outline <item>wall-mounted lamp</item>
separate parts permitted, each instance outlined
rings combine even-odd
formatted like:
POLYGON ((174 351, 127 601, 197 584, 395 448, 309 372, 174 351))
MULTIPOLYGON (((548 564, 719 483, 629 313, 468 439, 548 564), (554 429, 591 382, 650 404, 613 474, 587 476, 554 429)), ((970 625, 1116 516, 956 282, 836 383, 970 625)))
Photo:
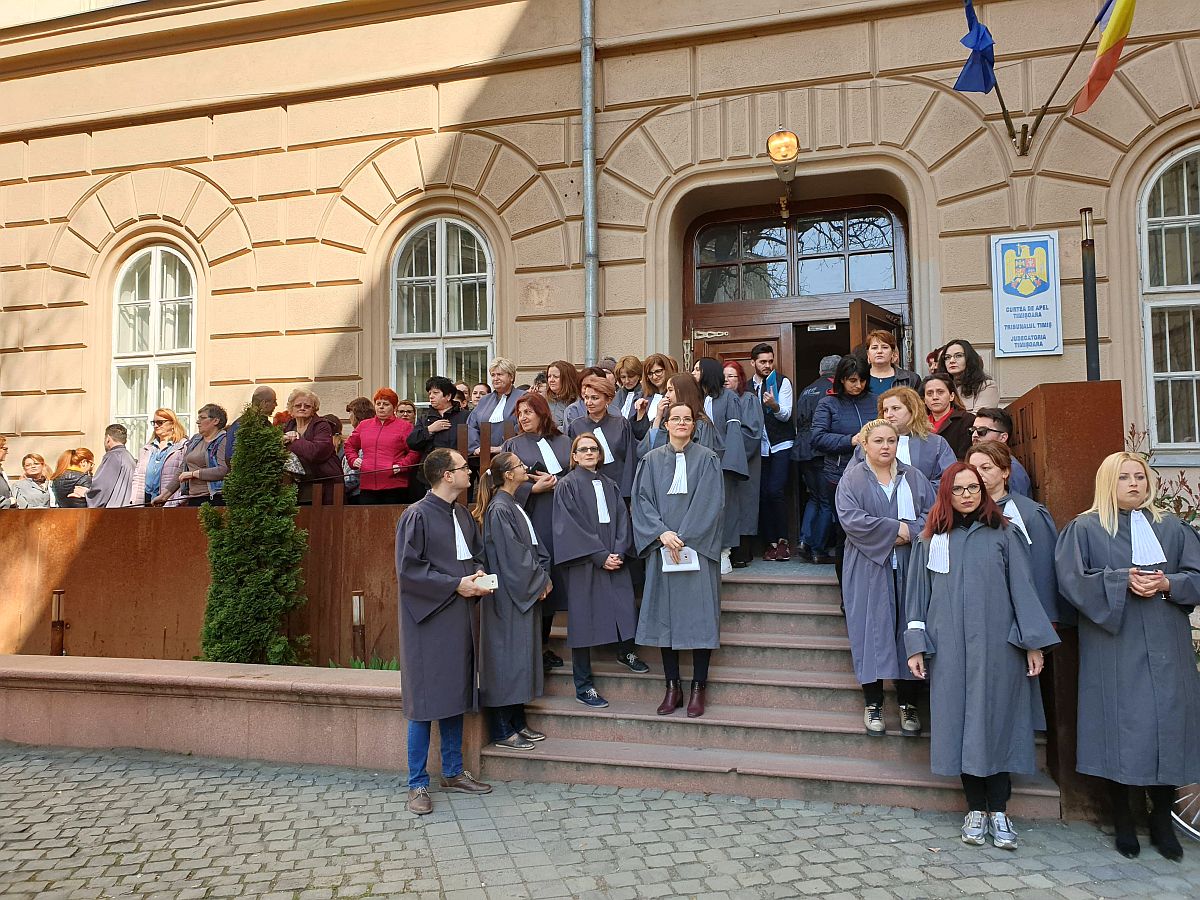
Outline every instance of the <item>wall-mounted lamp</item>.
POLYGON ((779 199, 781 216, 788 218, 788 202, 790 198, 790 184, 795 177, 799 148, 799 140, 795 132, 781 128, 767 138, 767 150, 777 176, 784 185, 785 192, 779 199))

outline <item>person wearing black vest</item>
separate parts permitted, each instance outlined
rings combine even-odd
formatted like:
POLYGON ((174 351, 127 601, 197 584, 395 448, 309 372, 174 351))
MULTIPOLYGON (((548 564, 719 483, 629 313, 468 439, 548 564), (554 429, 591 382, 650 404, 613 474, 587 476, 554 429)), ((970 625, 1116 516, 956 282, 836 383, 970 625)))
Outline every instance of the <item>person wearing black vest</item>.
POLYGON ((754 371, 751 387, 761 403, 764 426, 761 437, 762 470, 760 484, 759 535, 765 543, 764 559, 770 561, 788 561, 791 557, 787 534, 788 524, 785 501, 795 431, 792 420, 794 390, 791 382, 776 371, 774 349, 770 343, 760 343, 751 350, 751 359, 754 371))

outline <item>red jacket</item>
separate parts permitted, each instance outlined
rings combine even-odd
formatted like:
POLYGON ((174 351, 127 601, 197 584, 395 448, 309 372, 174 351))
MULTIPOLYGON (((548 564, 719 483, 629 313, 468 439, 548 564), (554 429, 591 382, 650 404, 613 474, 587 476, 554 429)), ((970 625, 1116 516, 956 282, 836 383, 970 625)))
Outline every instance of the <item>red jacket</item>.
POLYGON ((384 490, 408 487, 413 473, 420 460, 420 454, 408 447, 408 439, 413 426, 405 420, 394 417, 382 424, 376 416, 361 422, 346 441, 344 449, 347 461, 353 467, 356 460, 361 457, 362 463, 359 469, 361 490, 384 490), (391 466, 403 467, 398 475, 391 474, 391 466))

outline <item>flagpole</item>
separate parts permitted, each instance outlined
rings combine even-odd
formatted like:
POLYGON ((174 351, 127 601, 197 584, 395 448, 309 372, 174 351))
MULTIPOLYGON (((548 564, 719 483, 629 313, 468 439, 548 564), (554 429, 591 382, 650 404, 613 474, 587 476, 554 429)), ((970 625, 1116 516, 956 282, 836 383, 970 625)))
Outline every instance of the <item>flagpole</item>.
POLYGON ((1020 147, 1014 125, 1009 111, 1006 105, 997 79, 994 87, 999 105, 1000 106, 1010 139, 1018 151, 1020 147))
POLYGON ((1040 125, 1054 100, 1074 65, 1091 39, 1100 23, 1101 18, 1097 17, 1084 39, 1076 50, 1045 104, 1039 112, 1027 136, 1023 136, 1022 144, 1018 148, 1019 155, 1023 156, 1027 154, 1030 144, 1034 138, 1040 125))

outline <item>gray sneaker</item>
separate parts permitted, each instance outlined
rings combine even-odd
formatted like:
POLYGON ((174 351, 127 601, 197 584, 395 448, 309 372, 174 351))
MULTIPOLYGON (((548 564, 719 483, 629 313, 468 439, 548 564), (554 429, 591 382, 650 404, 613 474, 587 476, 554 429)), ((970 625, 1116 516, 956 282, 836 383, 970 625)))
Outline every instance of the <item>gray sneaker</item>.
POLYGON ((921 732, 921 722, 915 705, 900 705, 901 730, 903 735, 907 737, 919 737, 921 732))
POLYGON ((972 810, 966 815, 961 831, 962 841, 966 844, 974 846, 984 846, 989 829, 988 815, 983 811, 972 810))
POLYGON ((885 735, 886 729, 882 714, 882 705, 866 705, 864 711, 864 724, 867 732, 870 736, 881 737, 885 735))
POLYGON ((1004 812, 992 812, 990 816, 990 829, 992 834, 994 846, 999 849, 1016 850, 1018 845, 1018 838, 1011 820, 1004 812))

